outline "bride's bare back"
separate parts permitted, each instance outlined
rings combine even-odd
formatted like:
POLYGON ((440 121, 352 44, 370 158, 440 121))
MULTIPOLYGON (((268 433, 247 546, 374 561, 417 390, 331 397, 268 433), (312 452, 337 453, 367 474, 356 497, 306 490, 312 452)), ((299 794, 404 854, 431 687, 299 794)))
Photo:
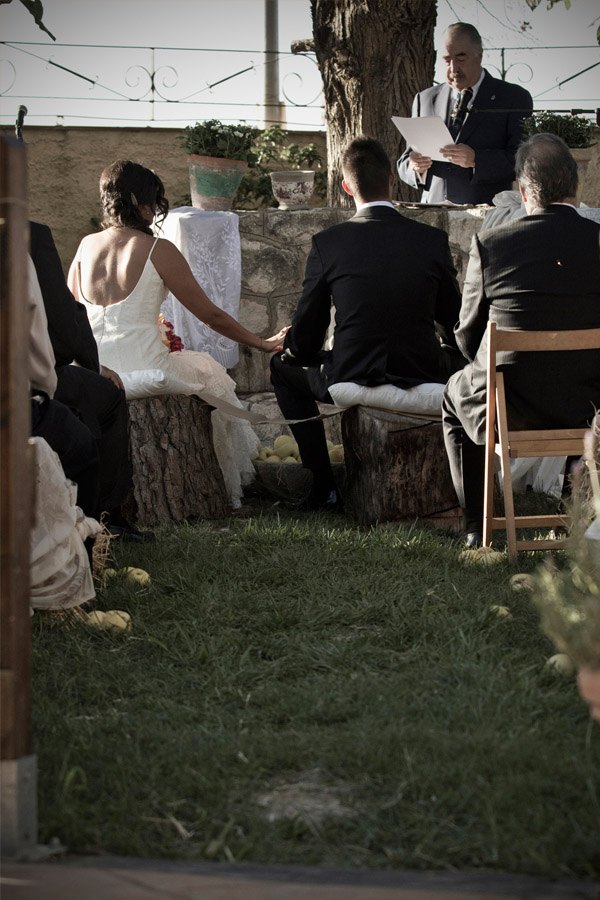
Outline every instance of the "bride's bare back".
POLYGON ((152 236, 131 228, 110 228, 104 231, 87 236, 81 242, 69 274, 70 287, 78 300, 85 300, 95 305, 108 306, 123 301, 131 294, 139 280, 155 240, 152 236))

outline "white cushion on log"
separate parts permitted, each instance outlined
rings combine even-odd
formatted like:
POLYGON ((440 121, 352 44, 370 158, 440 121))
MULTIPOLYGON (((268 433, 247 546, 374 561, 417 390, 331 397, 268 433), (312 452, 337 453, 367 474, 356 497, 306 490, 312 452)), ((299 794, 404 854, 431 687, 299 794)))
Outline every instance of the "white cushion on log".
POLYGON ((437 383, 425 383, 406 389, 389 384, 372 387, 365 386, 349 382, 333 384, 329 389, 329 393, 337 406, 344 408, 357 405, 383 409, 400 413, 431 416, 433 418, 441 418, 441 405, 444 385, 437 383))
POLYGON ((160 395, 183 394, 190 394, 190 385, 174 376, 159 369, 145 369, 123 373, 119 373, 124 386, 127 400, 141 399, 160 395))

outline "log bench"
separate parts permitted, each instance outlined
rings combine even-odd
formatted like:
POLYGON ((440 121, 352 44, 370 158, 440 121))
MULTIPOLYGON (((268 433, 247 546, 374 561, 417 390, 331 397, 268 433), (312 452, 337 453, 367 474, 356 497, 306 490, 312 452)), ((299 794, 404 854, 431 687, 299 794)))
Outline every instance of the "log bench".
POLYGON ((212 407, 196 397, 178 394, 158 396, 128 401, 130 450, 133 475, 133 489, 125 505, 125 511, 128 517, 139 525, 149 526, 165 522, 201 519, 218 519, 227 516, 231 510, 223 477, 213 446, 211 415, 212 407))
POLYGON ((348 514, 360 525, 366 525, 407 520, 424 519, 437 527, 460 530, 462 523, 445 450, 441 422, 364 406, 351 406, 343 412, 341 421, 346 470, 345 503, 348 514))

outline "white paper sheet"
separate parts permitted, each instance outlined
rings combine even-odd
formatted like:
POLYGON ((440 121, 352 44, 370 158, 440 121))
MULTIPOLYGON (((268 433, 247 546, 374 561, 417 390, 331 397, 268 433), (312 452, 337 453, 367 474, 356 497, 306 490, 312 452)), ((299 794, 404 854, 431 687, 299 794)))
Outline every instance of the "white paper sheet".
POLYGON ((434 161, 448 162, 440 152, 440 148, 455 143, 444 121, 439 116, 419 117, 408 117, 410 118, 392 116, 392 120, 410 147, 422 155, 430 157, 434 161))

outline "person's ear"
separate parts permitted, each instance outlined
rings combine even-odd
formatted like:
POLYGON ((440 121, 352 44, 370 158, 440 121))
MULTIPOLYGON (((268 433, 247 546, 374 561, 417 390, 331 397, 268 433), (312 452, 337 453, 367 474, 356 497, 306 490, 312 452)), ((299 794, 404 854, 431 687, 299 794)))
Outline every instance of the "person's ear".
POLYGON ((353 192, 345 180, 346 179, 342 179, 342 187, 343 189, 348 195, 352 197, 353 196, 353 192))

